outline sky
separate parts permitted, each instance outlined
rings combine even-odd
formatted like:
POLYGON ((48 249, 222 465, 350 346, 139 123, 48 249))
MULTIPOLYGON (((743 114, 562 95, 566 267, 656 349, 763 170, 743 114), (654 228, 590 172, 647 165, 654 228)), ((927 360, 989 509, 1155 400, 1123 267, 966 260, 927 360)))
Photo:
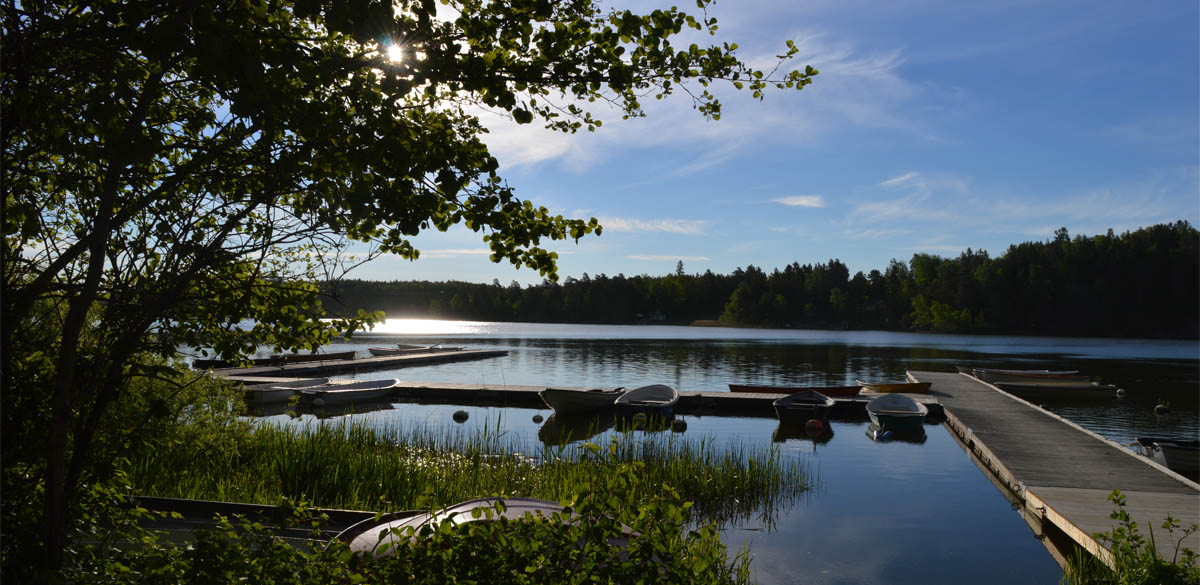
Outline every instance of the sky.
MULTIPOLYGON (((771 91, 759 102, 745 92, 721 91, 722 119, 707 122, 684 95, 646 104, 647 118, 624 121, 616 110, 596 110, 605 123, 597 132, 567 135, 482 115, 491 132, 484 139, 501 164, 500 173, 521 197, 565 216, 600 219, 603 235, 544 244, 559 254, 559 277, 666 275, 682 260, 685 272, 726 274, 751 264, 769 271, 796 262, 807 265, 839 258, 853 272, 885 268, 893 258, 906 262, 917 252, 954 258, 968 248, 1000 256, 1011 244, 1048 240, 1062 226, 1073 236, 1126 231, 1179 219, 1200 225, 1200 3, 1193 1, 873 1, 843 0, 791 1, 724 0, 708 10, 721 24, 715 42, 737 42, 742 60, 769 69, 790 38, 801 51, 785 68, 816 67, 821 73, 802 91, 771 91)), ((538 272, 490 262, 482 235, 460 227, 416 237, 420 260, 380 257, 349 274, 362 279, 538 283, 538 272)))

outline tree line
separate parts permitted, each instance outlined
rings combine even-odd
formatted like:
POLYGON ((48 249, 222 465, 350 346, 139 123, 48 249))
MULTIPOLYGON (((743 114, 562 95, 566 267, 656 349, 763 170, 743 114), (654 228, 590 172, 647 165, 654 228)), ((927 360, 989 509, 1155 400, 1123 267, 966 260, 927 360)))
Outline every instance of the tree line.
POLYGON ((853 273, 838 259, 809 265, 796 262, 768 273, 753 264, 729 274, 687 274, 681 261, 673 273, 666 276, 584 275, 523 287, 517 283, 426 282, 343 280, 324 288, 333 300, 325 303, 333 314, 380 310, 392 317, 450 318, 471 320, 610 324, 718 322, 729 325, 764 327, 905 330, 962 333, 994 333, 1164 338, 1197 338, 1200 331, 1200 235, 1187 221, 1180 221, 1118 234, 1071 237, 1063 227, 1049 241, 1014 244, 998 257, 969 249, 952 258, 917 253, 906 263, 893 259, 885 269, 853 273))

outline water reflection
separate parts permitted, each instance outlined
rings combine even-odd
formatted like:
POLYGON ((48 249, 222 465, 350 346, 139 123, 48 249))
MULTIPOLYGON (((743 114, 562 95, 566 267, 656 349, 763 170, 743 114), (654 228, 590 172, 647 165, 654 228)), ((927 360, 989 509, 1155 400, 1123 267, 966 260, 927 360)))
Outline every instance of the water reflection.
POLYGON ((915 444, 924 444, 927 439, 927 435, 924 429, 906 430, 884 430, 874 423, 870 423, 864 433, 875 442, 888 442, 897 441, 915 444))
POLYGON ((833 424, 822 424, 819 428, 810 427, 805 424, 789 423, 781 422, 772 434, 772 441, 779 443, 786 442, 790 440, 805 441, 811 441, 814 445, 827 443, 834 437, 833 424))
POLYGON ((573 416, 561 416, 557 414, 553 414, 543 422, 537 433, 540 441, 548 445, 563 445, 574 442, 585 441, 612 428, 614 424, 614 420, 611 414, 600 416, 579 415, 573 416))

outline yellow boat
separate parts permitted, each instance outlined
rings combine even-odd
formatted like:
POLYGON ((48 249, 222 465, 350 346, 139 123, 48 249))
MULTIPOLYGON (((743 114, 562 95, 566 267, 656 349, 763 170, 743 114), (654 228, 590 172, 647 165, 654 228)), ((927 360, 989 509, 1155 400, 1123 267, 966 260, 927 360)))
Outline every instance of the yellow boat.
POLYGON ((931 384, 928 382, 885 382, 875 383, 858 380, 857 383, 865 390, 869 392, 882 393, 927 393, 931 384))

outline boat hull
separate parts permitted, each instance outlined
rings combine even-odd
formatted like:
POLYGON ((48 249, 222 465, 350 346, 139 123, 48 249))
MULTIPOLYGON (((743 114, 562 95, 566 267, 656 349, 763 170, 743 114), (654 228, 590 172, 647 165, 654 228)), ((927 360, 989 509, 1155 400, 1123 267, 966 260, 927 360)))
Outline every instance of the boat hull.
POLYGON ((1069 385, 1063 384, 1047 384, 1023 382, 997 382, 992 385, 1012 394, 1028 399, 1065 398, 1079 399, 1084 398, 1103 399, 1107 400, 1113 397, 1118 389, 1116 385, 1098 384, 1094 383, 1069 385))
POLYGON ((614 401, 624 393, 623 389, 603 390, 604 389, 582 390, 548 388, 538 393, 545 404, 551 408, 557 414, 564 416, 573 416, 611 411, 614 407, 614 401))
POLYGON ((773 406, 781 423, 788 423, 803 424, 810 420, 825 421, 835 402, 832 398, 816 391, 806 390, 806 391, 788 395, 774 401, 773 406))
POLYGON ((924 430, 924 415, 916 415, 878 414, 869 412, 870 421, 884 431, 901 432, 915 432, 924 430))
POLYGON ((924 420, 929 411, 927 407, 909 397, 899 394, 890 394, 872 400, 867 406, 867 411, 871 421, 883 431, 889 431, 896 433, 923 431, 924 420))
POLYGON ((927 393, 932 384, 928 382, 879 383, 870 383, 862 381, 858 381, 864 390, 877 393, 927 393))
POLYGON ((1078 375, 1044 374, 1026 374, 987 372, 977 372, 976 378, 991 383, 1003 382, 1026 383, 1039 383, 1047 385, 1076 385, 1087 384, 1091 382, 1090 377, 1078 375))
POLYGON ((430 353, 441 353, 459 351, 463 350, 463 347, 420 346, 404 346, 395 348, 387 347, 370 347, 368 350, 372 356, 381 357, 385 356, 408 355, 430 353))
POLYGON ((792 394, 810 390, 832 397, 849 397, 858 395, 861 390, 861 386, 841 386, 801 387, 731 384, 727 385, 731 392, 746 393, 792 394))
POLYGON ((326 406, 350 404, 357 402, 368 402, 388 398, 395 387, 400 381, 396 379, 386 380, 340 384, 332 384, 298 390, 301 402, 315 406, 326 406))
POLYGON ((1195 478, 1200 475, 1200 441, 1184 441, 1172 439, 1160 438, 1140 437, 1135 441, 1135 446, 1140 454, 1149 458, 1180 474, 1190 478, 1195 478))
POLYGON ((618 415, 627 416, 642 414, 651 417, 667 418, 673 415, 679 396, 677 390, 665 385, 651 385, 638 388, 625 393, 613 401, 618 415))

